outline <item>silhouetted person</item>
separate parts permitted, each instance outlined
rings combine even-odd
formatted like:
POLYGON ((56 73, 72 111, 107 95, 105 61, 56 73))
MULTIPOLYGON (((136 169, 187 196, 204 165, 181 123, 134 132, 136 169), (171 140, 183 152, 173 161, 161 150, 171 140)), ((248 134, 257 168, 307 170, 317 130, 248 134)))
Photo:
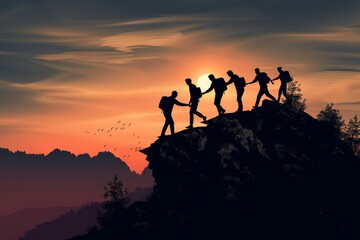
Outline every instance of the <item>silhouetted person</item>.
POLYGON ((281 93, 282 94, 283 94, 285 98, 289 101, 291 101, 290 100, 287 94, 287 83, 291 81, 291 76, 290 76, 288 71, 284 71, 283 72, 282 67, 278 67, 277 69, 279 73, 279 76, 273 79, 273 81, 280 79, 281 83, 278 94, 278 98, 277 101, 280 102, 281 93))
POLYGON ((259 82, 260 88, 259 92, 257 96, 256 102, 254 108, 257 108, 259 104, 261 98, 263 94, 270 98, 274 101, 276 102, 276 99, 269 93, 267 85, 269 82, 269 81, 273 84, 274 84, 265 72, 260 72, 260 69, 258 68, 255 69, 256 76, 252 82, 247 83, 247 84, 251 84, 257 82, 259 82))
POLYGON ((171 113, 172 115, 172 112, 174 104, 181 106, 189 106, 188 104, 182 103, 177 100, 176 99, 177 95, 178 95, 177 91, 173 91, 171 95, 172 96, 166 97, 167 96, 162 97, 161 102, 160 100, 159 109, 160 107, 163 111, 163 114, 165 118, 165 121, 161 134, 160 138, 161 137, 165 136, 165 132, 166 132, 168 126, 170 125, 170 128, 171 134, 174 134, 174 123, 171 113))
POLYGON ((206 91, 202 94, 204 94, 208 93, 214 89, 215 90, 215 94, 214 105, 216 106, 218 113, 218 115, 220 115, 224 114, 226 110, 221 106, 221 99, 225 90, 227 89, 226 84, 223 78, 214 78, 216 77, 212 74, 211 73, 208 77, 212 82, 210 88, 206 91))
POLYGON ((242 98, 244 92, 244 88, 246 85, 246 83, 244 77, 240 77, 232 72, 230 69, 227 73, 230 78, 230 79, 226 84, 228 85, 232 83, 234 83, 236 89, 237 95, 238 108, 237 112, 239 112, 243 111, 243 107, 242 98))
POLYGON ((190 98, 189 104, 190 106, 190 125, 185 128, 193 128, 194 116, 194 114, 202 118, 204 123, 206 121, 206 117, 199 112, 197 110, 199 99, 201 96, 201 89, 199 92, 198 89, 193 83, 192 85, 192 80, 189 78, 188 77, 185 81, 188 86, 189 86, 190 98))

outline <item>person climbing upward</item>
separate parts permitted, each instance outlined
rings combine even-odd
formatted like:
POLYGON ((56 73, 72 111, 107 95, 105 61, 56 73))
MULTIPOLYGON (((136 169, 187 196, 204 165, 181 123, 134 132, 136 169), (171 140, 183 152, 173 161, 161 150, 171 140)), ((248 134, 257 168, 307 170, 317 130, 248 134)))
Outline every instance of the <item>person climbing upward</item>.
POLYGON ((214 89, 215 93, 214 105, 216 106, 218 113, 219 116, 224 114, 226 110, 221 106, 221 100, 224 93, 227 89, 226 83, 225 82, 223 78, 214 78, 216 77, 212 74, 211 73, 208 77, 212 82, 210 88, 201 94, 203 94, 203 95, 208 93, 214 89))
POLYGON ((258 108, 259 103, 262 96, 264 94, 271 99, 276 102, 276 99, 269 93, 267 85, 270 81, 273 85, 274 84, 265 72, 260 72, 260 69, 258 68, 255 69, 256 76, 253 81, 245 84, 252 84, 259 81, 260 89, 257 96, 256 102, 254 107, 255 109, 258 108))
POLYGON ((280 75, 272 80, 273 81, 280 79, 281 83, 280 87, 279 88, 278 97, 277 102, 281 102, 280 101, 281 94, 283 94, 285 98, 289 101, 291 101, 287 94, 287 83, 291 81, 292 79, 288 71, 286 71, 282 70, 282 67, 278 67, 277 69, 280 75))
POLYGON ((172 113, 173 107, 175 104, 179 106, 189 106, 189 104, 182 103, 177 100, 176 97, 178 96, 178 92, 173 90, 171 96, 163 96, 160 101, 159 106, 160 109, 162 109, 164 117, 165 117, 165 122, 161 132, 160 138, 165 136, 165 133, 169 125, 170 125, 171 136, 172 135, 173 135, 175 131, 174 126, 174 121, 172 117, 172 113))
POLYGON ((243 107, 242 98, 246 84, 244 77, 240 77, 236 74, 232 73, 234 72, 230 70, 226 72, 230 78, 226 85, 232 84, 232 82, 235 86, 237 94, 238 109, 237 112, 239 112, 243 111, 243 107))
POLYGON ((196 87, 192 82, 193 81, 189 78, 188 77, 185 81, 188 86, 189 86, 190 98, 189 104, 190 106, 190 113, 189 111, 190 117, 190 124, 185 128, 193 128, 194 116, 194 114, 198 116, 203 119, 203 123, 204 122, 206 121, 206 117, 199 112, 197 110, 200 96, 201 98, 202 92, 201 94, 201 89, 196 87))

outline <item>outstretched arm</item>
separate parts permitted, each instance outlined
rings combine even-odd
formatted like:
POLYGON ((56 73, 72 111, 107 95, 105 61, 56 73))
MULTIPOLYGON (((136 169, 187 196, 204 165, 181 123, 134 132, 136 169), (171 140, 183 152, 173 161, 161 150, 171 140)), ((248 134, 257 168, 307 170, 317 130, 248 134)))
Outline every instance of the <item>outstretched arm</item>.
POLYGON ((177 105, 182 106, 189 106, 189 104, 182 103, 175 99, 174 103, 177 105))
POLYGON ((257 76, 256 76, 253 81, 252 81, 248 83, 245 84, 247 85, 248 84, 252 84, 258 81, 257 78, 257 76))
POLYGON ((210 88, 201 94, 203 94, 203 95, 213 90, 214 89, 213 84, 211 84, 210 88))
POLYGON ((234 79, 232 78, 231 77, 227 83, 226 81, 226 85, 228 85, 234 82, 234 79))
POLYGON ((280 79, 280 74, 279 76, 271 80, 274 81, 280 79))

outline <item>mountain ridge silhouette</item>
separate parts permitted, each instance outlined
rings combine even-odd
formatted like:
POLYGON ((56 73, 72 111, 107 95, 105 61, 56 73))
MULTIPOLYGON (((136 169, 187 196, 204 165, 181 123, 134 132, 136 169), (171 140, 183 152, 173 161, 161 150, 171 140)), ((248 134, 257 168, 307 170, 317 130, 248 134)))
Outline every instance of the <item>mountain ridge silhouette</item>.
POLYGON ((19 151, 13 152, 7 149, 0 148, 0 171, 1 183, 2 201, 0 207, 0 213, 6 215, 19 210, 28 208, 41 207, 39 208, 58 206, 73 206, 87 202, 100 201, 102 198, 103 186, 117 174, 123 181, 126 188, 131 192, 135 190, 138 186, 149 187, 153 186, 153 180, 151 175, 151 171, 144 169, 143 174, 138 174, 130 169, 124 161, 109 152, 101 152, 91 158, 89 154, 82 154, 76 155, 68 151, 55 149, 47 155, 41 154, 29 154, 19 151))

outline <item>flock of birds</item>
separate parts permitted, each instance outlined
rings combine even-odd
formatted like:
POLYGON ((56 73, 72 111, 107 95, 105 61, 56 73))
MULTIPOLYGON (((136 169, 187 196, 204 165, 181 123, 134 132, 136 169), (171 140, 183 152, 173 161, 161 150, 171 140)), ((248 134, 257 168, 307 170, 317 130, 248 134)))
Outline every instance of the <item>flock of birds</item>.
MULTIPOLYGON (((125 123, 127 122, 122 123, 120 119, 116 125, 108 129, 104 128, 98 128, 97 130, 93 131, 85 130, 84 133, 91 136, 95 136, 104 135, 108 137, 111 137, 117 132, 128 130, 132 127, 132 123, 125 123)), ((140 145, 141 143, 140 136, 134 133, 132 133, 132 137, 136 140, 136 145, 130 148, 129 150, 135 152, 137 152, 141 150, 141 146, 140 145)), ((122 157, 123 159, 128 158, 132 155, 126 154, 125 153, 122 157)), ((107 149, 110 150, 110 145, 109 147, 106 143, 104 146, 103 144, 103 149, 107 149)), ((118 146, 112 149, 114 152, 118 150, 118 146)))

